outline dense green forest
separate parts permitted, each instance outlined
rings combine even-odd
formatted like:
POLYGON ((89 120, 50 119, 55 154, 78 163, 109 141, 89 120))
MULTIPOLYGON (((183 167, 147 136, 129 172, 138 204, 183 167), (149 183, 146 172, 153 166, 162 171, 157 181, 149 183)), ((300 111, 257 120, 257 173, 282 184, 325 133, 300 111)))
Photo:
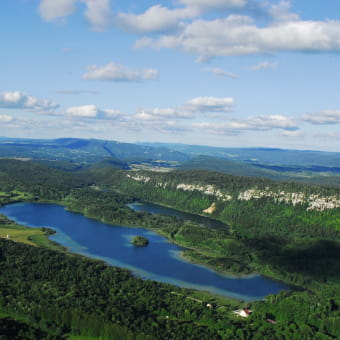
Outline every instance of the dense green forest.
POLYGON ((306 196, 317 195, 332 197, 339 195, 338 188, 274 182, 264 179, 233 176, 205 171, 176 171, 165 174, 145 172, 129 172, 102 166, 80 171, 64 171, 31 162, 0 159, 0 204, 22 201, 53 202, 64 205, 68 209, 111 223, 151 228, 165 235, 171 240, 188 248, 186 255, 193 260, 220 269, 236 273, 258 272, 293 285, 299 289, 267 297, 265 301, 253 302, 250 307, 256 312, 247 320, 237 318, 230 312, 235 305, 210 309, 204 305, 182 297, 189 293, 184 290, 163 284, 140 280, 123 270, 106 266, 96 261, 20 244, 5 240, 0 243, 1 288, 0 309, 4 314, 0 323, 3 334, 23 334, 22 338, 32 339, 49 337, 57 339, 72 334, 93 335, 97 337, 114 338, 113 334, 125 334, 119 338, 143 339, 147 336, 174 339, 235 339, 335 339, 340 337, 340 248, 339 239, 340 209, 308 210, 308 203, 294 204, 276 201, 269 197, 245 200, 236 199, 241 192, 254 188, 275 192, 302 193, 306 196), (224 222, 226 227, 214 229, 172 217, 132 211, 126 204, 137 200, 155 202, 193 213, 199 214, 214 203, 216 208, 211 217, 224 222), (212 185, 233 198, 227 201, 198 190, 179 190, 178 185, 183 184, 200 186, 212 185), (276 324, 268 323, 267 319, 276 320, 276 324), (139 175, 139 181, 130 177, 139 175), (41 306, 53 306, 50 310, 41 306))

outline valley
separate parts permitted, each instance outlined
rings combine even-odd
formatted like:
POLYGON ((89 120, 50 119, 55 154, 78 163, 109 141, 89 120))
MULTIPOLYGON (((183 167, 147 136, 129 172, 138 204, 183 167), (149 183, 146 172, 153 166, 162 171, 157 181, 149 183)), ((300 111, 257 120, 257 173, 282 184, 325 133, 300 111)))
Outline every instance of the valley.
MULTIPOLYGON (((38 161, 0 159, 1 205, 19 202, 53 203, 64 206, 69 210, 109 224, 146 228, 165 236, 172 242, 186 248, 184 256, 194 262, 208 266, 222 272, 243 275, 258 273, 292 286, 293 290, 267 296, 262 300, 248 302, 225 300, 197 291, 188 291, 161 283, 152 283, 156 298, 165 288, 207 302, 216 301, 227 308, 212 310, 192 300, 177 299, 175 294, 166 295, 161 307, 151 307, 152 303, 140 300, 142 291, 131 289, 136 285, 149 286, 151 282, 132 277, 128 295, 139 305, 131 304, 131 299, 120 302, 129 307, 126 311, 127 320, 137 320, 134 324, 122 322, 122 309, 113 310, 102 301, 119 296, 104 290, 98 296, 98 288, 93 288, 97 293, 90 298, 80 292, 81 286, 67 283, 73 276, 62 278, 58 284, 51 277, 62 275, 61 268, 49 265, 53 269, 37 280, 33 276, 23 280, 32 286, 28 295, 22 295, 26 286, 10 280, 13 275, 23 276, 28 265, 35 271, 35 258, 48 251, 51 259, 56 257, 65 263, 79 261, 79 265, 90 272, 76 275, 85 279, 94 269, 90 266, 103 266, 98 262, 66 253, 63 249, 45 250, 47 243, 35 243, 40 247, 34 247, 9 240, 1 241, 0 263, 2 271, 2 283, 6 288, 0 297, 1 310, 13 318, 43 332, 59 332, 57 337, 75 334, 102 336, 96 324, 104 324, 108 332, 129 332, 131 338, 160 337, 178 338, 177 334, 186 334, 188 339, 195 337, 191 327, 198 327, 202 338, 225 339, 242 334, 247 337, 261 335, 292 339, 303 331, 318 339, 334 339, 338 337, 340 273, 339 262, 340 247, 339 242, 339 192, 337 187, 278 181, 264 178, 235 176, 218 172, 199 170, 173 170, 169 172, 118 169, 106 163, 66 170, 38 161), (50 297, 51 305, 59 306, 60 296, 60 308, 72 302, 71 296, 78 296, 81 303, 93 306, 97 316, 90 315, 80 306, 70 309, 70 317, 56 317, 59 308, 42 313, 38 304, 32 305, 34 301, 47 299, 39 285, 47 286, 53 293, 50 297), (204 215, 217 222, 206 228, 200 220, 192 221, 168 215, 143 211, 143 207, 133 210, 129 207, 138 206, 138 202, 152 202, 195 215, 204 215), (235 308, 250 308, 255 312, 246 320, 238 319, 232 312, 235 308), (88 325, 81 330, 72 313, 82 314, 88 325), (15 290, 20 297, 20 308, 14 307, 12 295, 15 290), (171 336, 164 318, 168 314, 173 334, 171 336), (28 251, 32 256, 24 260, 21 256, 28 251), (292 323, 299 332, 290 332, 292 323), (268 318, 277 322, 275 326, 267 322, 268 318), (24 264, 13 267, 11 261, 24 264), (297 307, 303 312, 296 314, 297 307), (147 311, 153 309, 152 316, 147 311)), ((100 288, 112 274, 104 274, 107 270, 119 273, 118 269, 103 270, 100 288)))

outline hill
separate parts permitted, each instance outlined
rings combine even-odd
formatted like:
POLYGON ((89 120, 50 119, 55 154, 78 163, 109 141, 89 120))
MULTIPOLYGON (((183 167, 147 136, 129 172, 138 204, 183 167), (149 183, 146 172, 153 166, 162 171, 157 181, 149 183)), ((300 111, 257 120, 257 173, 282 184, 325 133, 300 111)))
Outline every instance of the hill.
POLYGON ((308 150, 288 150, 276 148, 230 148, 192 145, 164 143, 144 143, 140 145, 151 146, 164 147, 184 153, 192 156, 203 155, 238 161, 247 162, 257 164, 277 165, 307 167, 308 166, 317 165, 325 167, 340 167, 340 153, 308 150))
POLYGON ((123 160, 136 158, 146 160, 154 160, 177 161, 182 162, 188 160, 188 156, 180 152, 162 147, 143 146, 129 143, 121 143, 114 141, 110 141, 91 139, 66 138, 49 140, 31 139, 24 139, 2 138, 0 141, 0 157, 4 157, 27 158, 36 160, 39 159, 70 161, 74 163, 95 163, 101 161, 105 158, 112 157, 123 160))

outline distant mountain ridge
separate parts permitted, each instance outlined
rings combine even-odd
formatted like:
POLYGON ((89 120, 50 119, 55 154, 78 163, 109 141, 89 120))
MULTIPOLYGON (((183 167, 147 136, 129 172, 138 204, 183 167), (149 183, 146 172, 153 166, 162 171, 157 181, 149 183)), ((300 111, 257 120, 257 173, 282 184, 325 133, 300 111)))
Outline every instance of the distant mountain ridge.
POLYGON ((94 139, 71 138, 45 139, 12 138, 0 137, 0 158, 15 158, 25 160, 30 159, 53 168, 69 171, 76 171, 92 166, 99 168, 109 167, 127 170, 134 170, 169 171, 175 169, 189 170, 197 169, 220 172, 233 175, 263 177, 279 180, 289 180, 340 186, 340 153, 313 151, 287 150, 274 148, 228 148, 179 144, 149 143, 136 144, 113 141, 94 139))
POLYGON ((163 147, 159 147, 145 146, 134 144, 94 139, 65 138, 48 140, 40 139, 30 139, 0 138, 0 157, 14 157, 38 159, 59 160, 65 161, 66 160, 78 163, 95 163, 109 157, 113 157, 121 160, 132 159, 177 161, 182 162, 190 159, 186 154, 163 147))
POLYGON ((332 152, 308 150, 292 150, 276 148, 236 148, 218 147, 194 145, 163 143, 141 143, 138 145, 164 147, 184 153, 191 156, 196 156, 201 155, 215 157, 232 160, 257 164, 276 165, 284 165, 289 166, 293 165, 302 166, 311 166, 316 165, 330 167, 340 167, 340 152, 332 152))

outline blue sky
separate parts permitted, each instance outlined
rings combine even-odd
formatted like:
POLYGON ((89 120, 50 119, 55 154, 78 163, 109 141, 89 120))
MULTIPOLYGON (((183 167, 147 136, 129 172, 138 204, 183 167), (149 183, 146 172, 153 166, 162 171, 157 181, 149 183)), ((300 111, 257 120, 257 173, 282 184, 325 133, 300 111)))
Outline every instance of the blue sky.
POLYGON ((273 147, 340 151, 340 103, 339 99, 340 59, 340 2, 332 0, 261 0, 175 0, 171 1, 91 0, 3 0, 0 4, 0 24, 1 52, 0 75, 0 136, 44 138, 69 137, 101 138, 129 142, 173 142, 231 147, 273 147))

